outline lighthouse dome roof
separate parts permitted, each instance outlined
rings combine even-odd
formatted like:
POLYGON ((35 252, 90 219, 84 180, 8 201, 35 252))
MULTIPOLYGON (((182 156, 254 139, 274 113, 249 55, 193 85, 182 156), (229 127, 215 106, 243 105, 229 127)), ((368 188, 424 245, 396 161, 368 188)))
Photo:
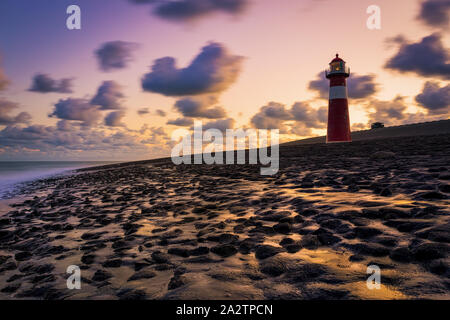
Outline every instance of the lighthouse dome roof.
POLYGON ((339 58, 339 54, 336 54, 336 56, 331 62, 331 63, 336 62, 341 62, 341 61, 345 62, 343 59, 339 58))

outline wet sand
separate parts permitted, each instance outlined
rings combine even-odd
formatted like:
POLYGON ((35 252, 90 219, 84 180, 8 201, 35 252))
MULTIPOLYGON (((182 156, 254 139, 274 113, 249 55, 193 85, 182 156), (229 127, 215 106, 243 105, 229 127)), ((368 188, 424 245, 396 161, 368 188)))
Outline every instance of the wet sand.
POLYGON ((290 146, 280 148, 281 169, 276 176, 261 176, 258 165, 174 165, 168 160, 147 161, 79 171, 73 175, 36 182, 24 189, 21 198, 10 202, 11 207, 0 215, 0 298, 5 299, 450 299, 449 265, 450 214, 450 134, 433 136, 409 137, 356 142, 348 144, 290 146), (366 285, 367 265, 378 265, 381 270, 381 290, 369 290, 366 285), (68 290, 66 269, 70 264, 81 267, 81 290, 68 290))

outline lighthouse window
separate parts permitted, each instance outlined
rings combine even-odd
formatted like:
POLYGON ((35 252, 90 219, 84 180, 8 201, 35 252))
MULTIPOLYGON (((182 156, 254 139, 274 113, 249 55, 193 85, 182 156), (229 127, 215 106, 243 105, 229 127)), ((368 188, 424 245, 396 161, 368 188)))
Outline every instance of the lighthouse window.
POLYGON ((332 71, 337 71, 341 70, 341 66, 340 62, 335 62, 333 63, 332 64, 332 71))

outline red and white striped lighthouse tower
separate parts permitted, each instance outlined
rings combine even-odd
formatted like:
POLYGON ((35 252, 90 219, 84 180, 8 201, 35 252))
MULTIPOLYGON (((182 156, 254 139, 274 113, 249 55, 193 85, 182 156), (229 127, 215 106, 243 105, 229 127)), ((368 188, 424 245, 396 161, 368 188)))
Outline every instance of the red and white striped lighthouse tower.
POLYGON ((326 76, 330 81, 329 105, 328 116, 327 143, 340 142, 351 142, 350 123, 349 116, 346 80, 350 75, 350 71, 345 62, 336 53, 336 57, 331 61, 329 70, 326 71, 326 76))

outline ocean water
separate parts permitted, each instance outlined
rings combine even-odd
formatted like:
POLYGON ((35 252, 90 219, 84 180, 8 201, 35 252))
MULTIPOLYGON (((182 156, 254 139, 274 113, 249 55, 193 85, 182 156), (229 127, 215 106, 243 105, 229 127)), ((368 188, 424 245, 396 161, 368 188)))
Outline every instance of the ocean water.
POLYGON ((115 163, 113 162, 81 161, 0 161, 0 199, 4 198, 8 192, 12 191, 18 184, 35 180, 49 177, 71 171, 77 169, 115 163))

